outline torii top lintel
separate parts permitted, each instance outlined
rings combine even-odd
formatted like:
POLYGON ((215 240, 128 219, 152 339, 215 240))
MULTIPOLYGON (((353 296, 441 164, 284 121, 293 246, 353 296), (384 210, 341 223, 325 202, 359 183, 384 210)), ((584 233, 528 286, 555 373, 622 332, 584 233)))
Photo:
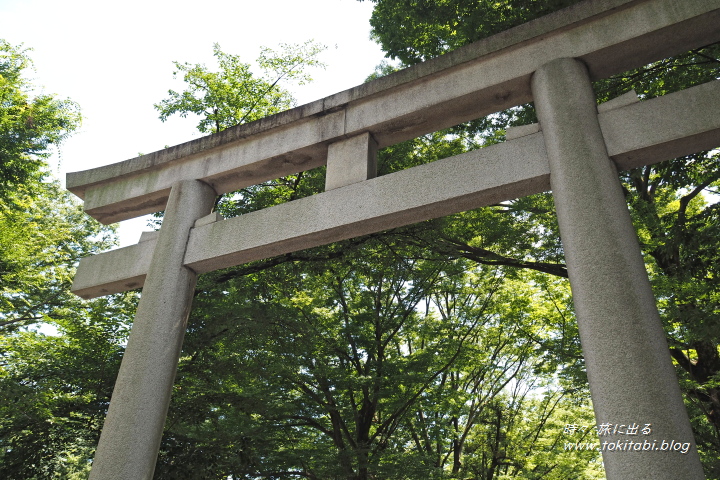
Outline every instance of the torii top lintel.
MULTIPOLYGON (((369 134, 377 147, 386 146, 531 101, 530 78, 538 67, 556 58, 567 57, 579 58, 586 64, 593 79, 600 79, 675 54, 720 41, 720 0, 696 0, 685 2, 673 0, 589 0, 393 74, 270 117, 149 154, 103 167, 67 174, 67 188, 84 200, 86 212, 105 224, 163 210, 172 184, 180 180, 195 179, 208 183, 220 194, 325 164, 329 145, 360 134, 369 134)), ((718 134, 704 134, 709 138, 718 134)))

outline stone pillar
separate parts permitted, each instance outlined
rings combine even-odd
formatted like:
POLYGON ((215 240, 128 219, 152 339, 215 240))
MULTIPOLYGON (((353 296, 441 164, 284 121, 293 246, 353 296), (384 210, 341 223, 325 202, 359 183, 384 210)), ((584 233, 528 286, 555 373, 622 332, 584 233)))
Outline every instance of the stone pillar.
POLYGON ((193 297, 197 274, 183 265, 184 257, 189 233, 196 220, 210 213, 216 194, 210 186, 199 181, 179 181, 172 188, 157 242, 119 373, 89 478, 97 480, 150 480, 153 476, 182 344, 193 297))
POLYGON ((598 121, 596 103, 587 70, 579 60, 565 58, 552 61, 536 71, 532 79, 532 90, 550 164, 551 183, 571 285, 597 425, 609 424, 623 432, 599 437, 607 479, 700 479, 704 478, 690 425, 641 253, 615 166, 608 156, 598 121), (642 431, 647 423, 652 431, 645 436, 642 431), (635 426, 639 426, 636 435, 629 434, 635 426), (679 441, 679 451, 667 451, 675 449, 679 441))
POLYGON ((365 133, 330 144, 328 148, 328 153, 325 191, 373 178, 377 175, 377 144, 369 132, 365 133))

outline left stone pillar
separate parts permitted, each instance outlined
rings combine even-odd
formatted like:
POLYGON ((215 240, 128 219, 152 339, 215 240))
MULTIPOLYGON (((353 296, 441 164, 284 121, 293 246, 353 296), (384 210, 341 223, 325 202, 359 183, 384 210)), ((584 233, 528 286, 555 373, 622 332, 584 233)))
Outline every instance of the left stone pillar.
POLYGON ((92 480, 150 480, 153 476, 183 340, 198 274, 183 265, 189 233, 196 220, 210 213, 216 194, 210 186, 198 180, 180 181, 172 187, 156 246, 143 289, 141 298, 117 379, 90 475, 92 480))

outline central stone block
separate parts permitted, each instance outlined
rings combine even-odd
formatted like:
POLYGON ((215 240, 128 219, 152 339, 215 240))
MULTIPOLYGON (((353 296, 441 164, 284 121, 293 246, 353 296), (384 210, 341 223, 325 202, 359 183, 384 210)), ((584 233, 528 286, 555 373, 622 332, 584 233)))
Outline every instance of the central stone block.
POLYGON ((368 132, 330 144, 328 148, 326 181, 325 190, 330 190, 373 178, 377 175, 377 143, 370 134, 368 132))

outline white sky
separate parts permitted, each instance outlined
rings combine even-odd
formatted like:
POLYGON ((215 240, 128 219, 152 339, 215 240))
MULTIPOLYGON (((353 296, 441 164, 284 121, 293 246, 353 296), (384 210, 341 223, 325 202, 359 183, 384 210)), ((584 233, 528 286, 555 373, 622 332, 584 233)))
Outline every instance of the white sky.
MULTIPOLYGON (((352 0, 207 0, 190 2, 185 0, 126 0, 122 2, 95 0, 0 0, 0 37, 12 44, 32 48, 29 54, 35 64, 34 83, 43 87, 44 92, 72 99, 80 105, 83 116, 82 128, 63 144, 60 157, 56 156, 50 162, 54 172, 64 182, 65 172, 79 171, 120 161, 196 138, 200 135, 195 129, 196 119, 175 117, 162 123, 152 105, 167 97, 168 88, 182 89, 182 81, 172 79, 173 61, 202 63, 214 69, 213 43, 218 42, 225 52, 239 55, 244 62, 253 63, 262 46, 275 48, 281 43, 300 43, 313 39, 329 47, 319 58, 328 65, 325 70, 312 69, 314 81, 306 86, 289 86, 300 105, 361 84, 383 59, 383 52, 369 38, 372 2, 352 0)), ((121 222, 121 245, 136 243, 145 219, 121 222)))

